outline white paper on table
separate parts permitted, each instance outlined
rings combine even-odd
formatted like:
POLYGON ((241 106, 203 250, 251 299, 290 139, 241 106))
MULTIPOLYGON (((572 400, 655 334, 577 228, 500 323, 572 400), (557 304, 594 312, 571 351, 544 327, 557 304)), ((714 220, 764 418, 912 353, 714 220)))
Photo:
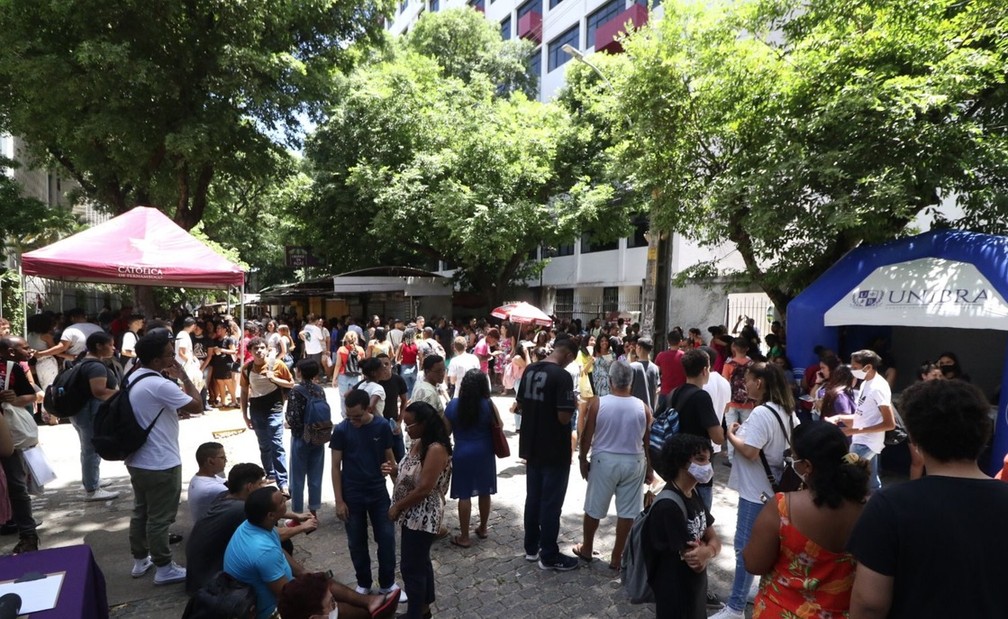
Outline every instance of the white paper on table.
POLYGON ((22 603, 19 616, 34 612, 39 612, 54 609, 58 599, 64 577, 66 572, 54 572, 41 579, 25 582, 8 581, 0 583, 0 596, 9 593, 15 593, 21 597, 22 603))
POLYGON ((38 445, 22 451, 22 453, 29 472, 40 487, 55 480, 56 474, 40 446, 38 445))

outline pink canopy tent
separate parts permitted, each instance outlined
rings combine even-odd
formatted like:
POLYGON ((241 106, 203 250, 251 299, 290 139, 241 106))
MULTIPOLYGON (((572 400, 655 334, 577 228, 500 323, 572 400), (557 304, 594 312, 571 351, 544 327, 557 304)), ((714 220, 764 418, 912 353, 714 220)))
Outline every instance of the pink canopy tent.
POLYGON ((22 274, 68 281, 81 281, 118 284, 204 288, 244 287, 244 273, 241 267, 232 263, 181 228, 159 210, 148 207, 137 207, 124 214, 40 249, 22 255, 22 274))

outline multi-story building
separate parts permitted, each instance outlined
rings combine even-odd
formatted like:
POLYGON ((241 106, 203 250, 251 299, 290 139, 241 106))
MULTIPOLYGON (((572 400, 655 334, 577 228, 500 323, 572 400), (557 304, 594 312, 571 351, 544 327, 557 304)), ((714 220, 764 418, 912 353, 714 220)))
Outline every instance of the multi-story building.
MULTIPOLYGON (((502 38, 520 37, 536 43, 536 47, 530 59, 530 70, 539 77, 538 98, 544 102, 553 98, 564 85, 566 69, 575 58, 562 49, 567 44, 586 54, 603 51, 613 53, 622 51, 618 40, 629 22, 639 27, 651 19, 659 19, 664 12, 659 0, 654 1, 650 14, 646 2, 629 0, 403 0, 388 23, 388 30, 396 35, 407 33, 424 12, 469 6, 500 26, 502 38)), ((528 283, 534 301, 556 316, 587 319, 601 315, 608 316, 620 314, 635 320, 639 315, 648 254, 647 227, 644 221, 637 223, 633 234, 614 243, 596 244, 586 235, 548 254, 540 247, 536 258, 549 259, 539 279, 528 283)), ((667 310, 668 326, 706 326, 712 323, 729 323, 739 313, 762 317, 766 315, 769 301, 764 295, 746 295, 744 308, 715 281, 707 285, 672 289, 667 310)), ((669 278, 699 263, 714 260, 721 271, 742 270, 742 259, 731 245, 705 249, 675 233, 671 240, 665 275, 669 278)))

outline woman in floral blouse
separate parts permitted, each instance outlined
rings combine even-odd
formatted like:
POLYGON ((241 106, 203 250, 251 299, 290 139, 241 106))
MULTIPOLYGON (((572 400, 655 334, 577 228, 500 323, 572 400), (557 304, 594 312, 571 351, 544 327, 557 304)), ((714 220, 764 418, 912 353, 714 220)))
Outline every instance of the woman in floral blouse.
POLYGON ((809 618, 826 619, 847 617, 856 564, 854 558, 845 549, 850 533, 862 510, 867 497, 867 463, 847 451, 846 439, 840 429, 829 423, 817 421, 798 425, 792 434, 793 464, 796 472, 804 478, 807 489, 789 493, 777 493, 758 516, 743 554, 746 571, 764 575, 755 601, 753 618, 809 618))
POLYGON ((444 514, 445 497, 450 485, 452 448, 445 423, 436 410, 426 402, 419 401, 409 404, 401 418, 412 443, 410 450, 396 467, 387 462, 382 464, 383 473, 392 475, 395 481, 391 506, 388 513, 390 519, 401 526, 400 569, 408 602, 407 619, 419 619, 430 616, 430 605, 435 599, 434 573, 429 551, 441 527, 444 514))

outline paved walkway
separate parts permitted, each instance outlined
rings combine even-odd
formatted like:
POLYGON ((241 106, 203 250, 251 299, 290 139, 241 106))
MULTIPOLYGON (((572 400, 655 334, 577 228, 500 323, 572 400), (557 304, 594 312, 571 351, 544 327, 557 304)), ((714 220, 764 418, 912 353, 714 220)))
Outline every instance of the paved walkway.
MULTIPOLYGON (((545 572, 523 558, 521 517, 524 498, 524 468, 517 460, 517 437, 509 432, 513 457, 498 462, 498 494, 494 497, 488 540, 474 539, 470 549, 457 548, 444 539, 432 548, 438 598, 433 607, 437 618, 480 617, 654 617, 653 606, 629 605, 619 586, 618 576, 606 567, 615 532, 615 512, 601 524, 595 545, 601 559, 570 573, 545 572)), ((106 578, 112 618, 178 619, 187 601, 182 584, 155 588, 150 575, 139 580, 128 577, 131 564, 127 535, 132 498, 127 471, 122 463, 102 463, 102 477, 115 481, 110 489, 121 491, 121 498, 105 503, 86 503, 80 500, 79 439, 70 424, 40 428, 43 445, 59 476, 34 503, 36 518, 45 521, 39 531, 43 547, 90 543, 106 578)), ((185 535, 191 526, 184 489, 197 467, 193 455, 198 444, 214 439, 214 432, 230 434, 218 439, 226 448, 229 464, 259 460, 255 436, 245 430, 237 410, 214 413, 182 422, 183 500, 174 530, 185 535)), ((295 537, 296 558, 312 570, 332 569, 338 580, 352 585, 354 580, 343 528, 332 511, 332 492, 326 472, 319 529, 311 535, 295 537)), ((736 494, 723 488, 729 470, 718 457, 716 463, 715 517, 724 548, 710 568, 711 588, 724 598, 730 588, 734 560, 731 542, 734 531, 736 494)), ((583 501, 586 485, 574 467, 572 471, 561 522, 561 548, 566 552, 580 540, 583 501)), ((454 534, 459 526, 455 501, 448 500, 446 521, 454 534)), ((185 565, 184 542, 175 547, 177 562, 185 565)), ((508 411, 511 398, 495 398, 500 411, 508 411)), ((7 552, 17 540, 10 536, 2 541, 7 552)), ((326 394, 335 405, 336 392, 330 388, 326 394)), ((505 427, 513 428, 510 416, 505 414, 505 427)))

